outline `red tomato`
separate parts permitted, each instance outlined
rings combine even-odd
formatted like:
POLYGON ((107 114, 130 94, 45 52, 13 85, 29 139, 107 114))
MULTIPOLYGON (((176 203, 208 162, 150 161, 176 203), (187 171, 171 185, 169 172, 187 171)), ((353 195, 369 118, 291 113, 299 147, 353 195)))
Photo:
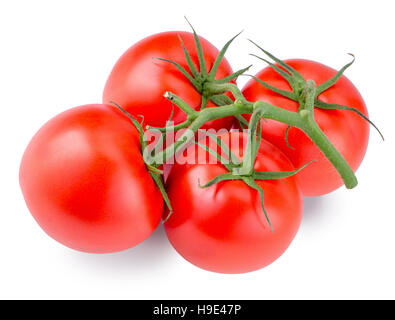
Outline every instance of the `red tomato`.
MULTIPOLYGON (((297 179, 302 191, 305 196, 319 196, 330 192, 342 186, 343 182, 340 176, 329 161, 324 156, 315 144, 300 130, 296 128, 291 128, 288 133, 288 141, 293 150, 286 145, 285 134, 287 125, 271 120, 266 120, 262 124, 262 137, 271 142, 287 155, 295 167, 299 167, 313 159, 317 160, 296 175, 297 179)), ((314 116, 318 125, 328 138, 343 156, 353 170, 357 170, 363 159, 367 149, 369 134, 369 123, 354 112, 345 110, 326 110, 314 108, 314 116)), ((364 102, 356 87, 343 75, 337 83, 319 96, 320 100, 327 103, 343 105, 356 108, 366 116, 369 116, 364 102)), ((242 91, 247 100, 252 101, 262 100, 282 108, 292 111, 297 111, 298 107, 297 103, 267 89, 253 79, 246 84, 242 91)), ((318 85, 330 79, 336 74, 335 70, 319 63, 306 60, 297 59, 285 61, 307 80, 312 79, 318 85)), ((289 84, 271 68, 267 67, 257 74, 256 77, 278 88, 291 91, 289 84)))
MULTIPOLYGON (((144 119, 144 124, 159 127, 164 127, 171 114, 173 104, 163 96, 166 91, 170 91, 181 98, 196 110, 200 109, 201 95, 184 75, 172 64, 155 58, 169 59, 178 63, 188 71, 188 67, 183 48, 178 36, 181 37, 197 69, 199 70, 199 62, 193 34, 188 32, 166 32, 155 34, 140 41, 127 50, 116 63, 106 83, 103 96, 103 103, 115 102, 132 115, 136 117, 142 115, 144 119)), ((203 38, 199 37, 203 49, 207 70, 210 71, 219 51, 209 42, 203 38)), ((230 128, 233 121, 231 117, 210 121, 204 128, 213 128, 217 130, 223 128, 230 128)), ((229 64, 224 57, 219 67, 216 78, 222 78, 233 73, 229 64)), ((175 107, 173 118, 174 123, 178 124, 186 120, 186 116, 179 108, 175 107)), ((216 107, 210 101, 206 107, 216 107)))
MULTIPOLYGON (((198 267, 211 271, 223 273, 243 273, 259 269, 273 262, 287 249, 294 237, 300 225, 302 214, 302 197, 294 177, 276 180, 257 181, 258 185, 264 190, 264 199, 265 207, 273 228, 273 232, 264 216, 258 192, 239 180, 223 181, 204 189, 199 187, 199 183, 203 185, 215 177, 228 171, 221 163, 207 164, 192 163, 200 158, 197 154, 205 156, 205 150, 199 147, 200 153, 186 155, 187 164, 175 164, 166 183, 170 200, 174 211, 164 225, 167 235, 174 248, 187 260, 198 267)), ((289 160, 275 147, 262 139, 255 165, 255 170, 276 171, 290 171, 294 169, 289 160)), ((236 155, 243 152, 247 137, 246 133, 233 132, 219 136, 228 145, 232 145, 232 150, 236 155)), ((202 144, 209 145, 207 140, 203 140, 202 144)))
POLYGON ((142 158, 137 130, 128 118, 112 105, 85 105, 68 110, 53 118, 42 127, 33 138, 25 151, 20 168, 20 184, 27 206, 35 219, 45 232, 56 240, 73 249, 95 253, 115 252, 135 246, 149 236, 157 226, 162 216, 163 200, 159 191, 148 172, 142 158))

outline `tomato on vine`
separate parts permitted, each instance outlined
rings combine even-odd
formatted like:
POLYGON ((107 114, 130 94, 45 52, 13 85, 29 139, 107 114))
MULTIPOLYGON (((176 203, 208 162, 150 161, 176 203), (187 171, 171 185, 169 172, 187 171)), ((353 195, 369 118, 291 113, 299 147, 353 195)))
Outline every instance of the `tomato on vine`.
POLYGON ((302 196, 314 196, 331 192, 343 184, 351 190, 358 182, 355 173, 365 154, 369 136, 369 121, 365 104, 357 89, 343 74, 354 60, 338 71, 316 62, 298 59, 282 61, 258 46, 274 63, 265 60, 271 66, 259 72, 241 91, 236 85, 235 79, 250 67, 233 72, 224 56, 234 37, 219 50, 194 32, 164 32, 145 38, 126 51, 114 66, 105 86, 102 105, 86 105, 71 109, 53 118, 38 131, 27 147, 20 166, 20 184, 27 206, 38 223, 47 234, 70 248, 87 252, 102 253, 120 251, 137 245, 150 235, 163 217, 166 234, 174 248, 186 259, 200 268, 221 273, 244 273, 262 268, 279 258, 289 246, 299 228, 302 212, 302 196), (201 129, 216 129, 218 134, 207 132, 205 138, 188 147, 201 129), (229 129, 236 120, 247 131, 218 133, 219 129, 229 129), (168 141, 171 132, 177 140, 168 141), (211 141, 217 147, 213 151, 211 141), (167 208, 163 216, 164 202, 167 208), (169 171, 174 159, 174 167, 169 171))
MULTIPOLYGON (((299 98, 305 85, 305 79, 314 80, 317 86, 317 90, 314 105, 314 120, 322 131, 347 162, 354 172, 358 169, 366 153, 369 136, 369 124, 367 108, 363 99, 357 89, 343 73, 352 63, 348 64, 338 72, 331 68, 317 62, 300 59, 287 60, 282 62, 269 53, 264 51, 279 64, 272 64, 261 71, 248 82, 242 90, 244 97, 250 101, 262 100, 289 111, 297 112, 301 104, 299 98)), ((338 173, 328 159, 311 139, 301 129, 270 119, 262 119, 262 137, 277 146, 292 162, 297 167, 313 159, 317 160, 296 176, 304 196, 319 196, 330 192, 340 187, 344 183, 338 173)))
POLYGON ((96 253, 114 252, 130 248, 145 240, 156 228, 162 218, 163 202, 161 193, 151 176, 143 160, 138 132, 130 120, 115 107, 110 105, 85 105, 63 112, 46 123, 31 140, 24 154, 20 167, 20 185, 29 210, 42 229, 54 239, 71 248, 82 251, 96 253))
MULTIPOLYGON (((134 117, 140 116, 144 117, 144 124, 156 127, 164 127, 172 112, 172 103, 162 96, 167 90, 180 96, 195 110, 216 107, 215 103, 204 98, 204 85, 206 81, 224 79, 228 81, 234 81, 238 74, 233 72, 228 62, 223 56, 222 52, 218 51, 212 44, 205 39, 197 36, 195 32, 178 32, 174 31, 155 34, 140 41, 128 49, 120 58, 115 65, 106 83, 103 95, 103 103, 114 101, 134 117)), ((226 117, 205 124, 205 128, 213 128, 217 130, 231 127, 233 121, 231 117, 226 117)), ((187 118, 181 110, 175 109, 172 118, 175 125, 185 122, 187 118)))
MULTIPOLYGON (((209 149, 211 145, 208 138, 200 141, 196 152, 185 152, 186 164, 175 164, 167 181, 168 194, 174 211, 164 224, 168 239, 176 250, 187 260, 198 267, 211 271, 223 273, 242 273, 260 269, 276 260, 289 246, 300 225, 302 213, 302 196, 293 175, 296 171, 288 159, 274 146, 260 138, 256 153, 256 160, 253 165, 254 173, 248 176, 236 175, 228 171, 229 167, 216 160, 209 149), (276 180, 280 174, 283 179, 276 180), (204 158, 208 163, 201 163, 204 158), (253 177, 260 178, 254 181, 253 177)), ((246 133, 232 132, 218 136, 224 147, 231 148, 231 152, 241 158, 245 157, 248 137, 246 133)))

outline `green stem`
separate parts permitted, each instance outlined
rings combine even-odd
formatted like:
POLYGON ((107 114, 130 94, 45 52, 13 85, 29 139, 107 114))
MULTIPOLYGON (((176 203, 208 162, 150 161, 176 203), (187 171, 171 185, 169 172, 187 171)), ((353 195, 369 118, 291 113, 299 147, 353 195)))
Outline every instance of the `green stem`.
POLYGON ((357 179, 354 173, 344 158, 328 139, 319 127, 315 121, 313 116, 311 112, 306 110, 302 110, 301 115, 304 121, 304 124, 302 129, 328 159, 336 169, 342 178, 347 188, 350 189, 354 188, 358 183, 357 179))
POLYGON ((199 112, 190 107, 186 102, 179 97, 174 94, 170 92, 165 92, 164 97, 168 99, 170 101, 177 105, 180 109, 186 113, 188 117, 192 118, 196 118, 198 116, 199 112))
POLYGON ((304 100, 302 104, 301 102, 301 109, 310 110, 308 111, 314 112, 314 105, 316 93, 316 86, 314 81, 312 80, 308 80, 306 83, 303 93, 303 96, 304 100))
POLYGON ((162 133, 177 131, 185 128, 189 126, 192 122, 191 120, 187 120, 183 122, 176 125, 172 125, 164 127, 158 127, 146 126, 146 129, 153 132, 155 131, 159 131, 162 133))
POLYGON ((272 119, 298 128, 305 132, 305 133, 329 160, 341 176, 347 188, 352 189, 358 184, 357 179, 353 171, 344 158, 329 140, 316 123, 314 119, 314 100, 316 88, 313 80, 308 80, 306 84, 303 101, 298 112, 291 112, 274 106, 261 101, 255 102, 254 109, 263 109, 263 118, 272 119))
POLYGON ((194 137, 194 135, 206 122, 230 116, 252 113, 253 107, 252 103, 234 103, 234 104, 212 108, 204 109, 200 111, 198 116, 194 119, 189 127, 175 143, 171 145, 157 154, 152 158, 152 163, 159 165, 166 161, 176 154, 180 149, 194 137))
POLYGON ((237 173, 237 175, 247 176, 251 175, 254 171, 254 166, 257 153, 257 145, 256 140, 260 141, 261 137, 257 137, 257 127, 262 115, 262 111, 258 109, 255 109, 251 117, 249 124, 247 143, 244 154, 242 162, 242 166, 238 170, 234 170, 234 173, 237 173))
POLYGON ((259 101, 254 104, 254 110, 261 110, 262 118, 270 119, 274 120, 296 127, 300 128, 302 125, 302 120, 299 114, 295 112, 290 111, 283 109, 262 101, 259 101))
POLYGON ((231 83, 226 83, 220 84, 213 82, 207 82, 204 86, 204 93, 209 97, 213 96, 214 95, 221 94, 230 91, 236 100, 239 100, 243 102, 247 102, 240 90, 235 84, 231 83))
MULTIPOLYGON (((212 108, 204 109, 199 112, 185 106, 187 104, 180 99, 173 99, 177 106, 190 112, 189 108, 193 110, 193 120, 188 128, 176 142, 160 152, 152 158, 152 165, 159 165, 165 162, 173 156, 187 143, 193 138, 195 134, 206 122, 230 116, 234 116, 259 112, 263 118, 275 120, 300 129, 312 140, 337 170, 342 178, 347 188, 354 188, 357 184, 357 180, 354 173, 346 161, 325 135, 314 120, 314 101, 316 89, 314 81, 310 80, 306 84, 305 90, 303 96, 298 112, 294 112, 283 109, 262 101, 259 101, 254 104, 245 100, 237 86, 230 84, 220 84, 210 85, 210 94, 216 94, 231 91, 234 95, 236 99, 235 103, 229 105, 212 108)), ((179 98, 167 92, 167 97, 174 97, 179 98)))
POLYGON ((356 176, 344 158, 329 140, 316 123, 314 117, 314 105, 316 93, 316 86, 314 80, 307 80, 304 94, 304 103, 298 113, 299 113, 303 121, 302 129, 328 159, 336 169, 342 178, 347 188, 351 189, 355 187, 358 183, 356 176))

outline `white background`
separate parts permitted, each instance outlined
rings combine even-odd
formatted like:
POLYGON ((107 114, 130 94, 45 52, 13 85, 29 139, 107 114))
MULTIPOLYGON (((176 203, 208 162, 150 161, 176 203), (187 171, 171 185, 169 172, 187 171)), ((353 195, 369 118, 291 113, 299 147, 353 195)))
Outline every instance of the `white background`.
MULTIPOLYGON (((97 1, 14 1, 0 2, 0 141, 1 145, 0 206, 0 298, 69 299, 284 299, 395 299, 395 291, 394 126, 395 109, 394 90, 394 33, 395 29, 393 1, 247 1, 97 1), (104 83, 114 63, 127 48, 140 39, 156 32, 172 30, 189 30, 183 15, 188 17, 200 34, 219 47, 239 31, 245 30, 226 55, 235 70, 253 63, 252 73, 265 66, 247 54, 256 50, 245 39, 251 38, 282 58, 305 58, 319 61, 338 69, 349 61, 348 52, 354 53, 358 59, 346 74, 360 90, 368 106, 371 118, 382 130, 387 139, 384 143, 372 129, 368 152, 358 173, 359 186, 351 192, 342 188, 327 196, 306 199, 302 225, 294 241, 284 255, 273 264, 259 271, 241 275, 221 275, 200 270, 182 259, 171 247, 161 227, 147 240, 137 247, 117 254, 95 255, 76 252, 55 242, 40 229, 27 210, 18 183, 18 168, 23 151, 32 136, 44 122, 67 108, 83 104, 100 102, 104 83)), ((247 79, 240 78, 239 84, 243 85, 247 79)))

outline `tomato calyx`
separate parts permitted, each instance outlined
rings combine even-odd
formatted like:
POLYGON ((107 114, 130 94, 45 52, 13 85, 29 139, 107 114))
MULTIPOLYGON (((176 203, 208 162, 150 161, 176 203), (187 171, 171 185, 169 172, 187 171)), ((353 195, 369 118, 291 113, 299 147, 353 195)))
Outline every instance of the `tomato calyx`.
POLYGON ((236 180, 240 180, 253 189, 255 189, 259 194, 261 202, 262 211, 268 224, 273 232, 273 227, 271 223, 267 212, 264 205, 264 190, 257 184, 256 180, 264 180, 283 179, 294 175, 307 166, 311 161, 296 170, 279 172, 263 171, 254 170, 255 159, 256 160, 260 146, 261 140, 261 126, 260 119, 262 115, 262 110, 258 109, 253 112, 250 120, 246 147, 244 152, 243 159, 240 161, 236 155, 231 150, 221 139, 220 137, 212 133, 207 132, 206 135, 214 141, 227 156, 227 158, 225 158, 215 151, 200 143, 194 142, 196 144, 218 159, 220 162, 229 172, 219 175, 209 181, 203 185, 198 184, 200 188, 207 188, 222 181, 236 180))
MULTIPOLYGON (((164 185, 163 176, 163 171, 158 168, 154 163, 153 165, 151 159, 154 150, 149 151, 147 142, 145 138, 145 135, 142 124, 141 124, 135 119, 125 110, 119 105, 112 101, 110 103, 114 105, 131 120, 132 123, 138 131, 142 157, 146 167, 151 177, 159 189, 164 200, 170 212, 169 216, 173 211, 164 185)), ((169 122, 170 122, 173 114, 173 109, 169 122)), ((160 137, 163 139, 163 136, 160 137)))
POLYGON ((207 89, 207 84, 217 83, 218 84, 223 84, 234 80, 239 76, 247 71, 251 66, 251 65, 245 68, 239 70, 230 75, 220 79, 216 79, 217 72, 227 50, 235 38, 239 36, 241 32, 236 35, 225 44, 218 54, 210 70, 208 72, 201 43, 197 34, 190 22, 186 19, 192 30, 194 37, 195 44, 198 56, 199 68, 196 67, 192 60, 191 56, 182 39, 181 36, 178 36, 181 44, 183 48, 185 57, 189 70, 187 70, 177 62, 167 59, 157 57, 157 59, 173 64, 190 82, 201 95, 201 104, 200 109, 203 110, 210 99, 214 104, 219 105, 231 104, 232 100, 227 96, 222 94, 213 96, 207 89))
MULTIPOLYGON (((251 55, 267 63, 275 71, 286 80, 293 91, 282 90, 271 85, 254 76, 250 75, 249 76, 268 89, 274 92, 298 103, 299 103, 299 112, 305 104, 306 94, 306 86, 307 82, 300 73, 286 63, 258 45, 253 40, 248 40, 252 43, 268 57, 276 63, 271 62, 266 59, 251 53, 251 55)), ((348 68, 355 62, 355 56, 349 52, 349 54, 352 58, 352 60, 344 66, 330 79, 316 87, 313 105, 317 108, 327 110, 331 110, 335 109, 340 110, 346 110, 354 112, 357 114, 374 127, 384 141, 384 136, 375 124, 367 117, 357 109, 352 107, 338 104, 332 104, 324 102, 319 99, 320 94, 327 90, 337 83, 337 82, 348 68)), ((288 142, 287 136, 290 126, 288 126, 286 132, 285 137, 288 147, 292 148, 288 142)))

